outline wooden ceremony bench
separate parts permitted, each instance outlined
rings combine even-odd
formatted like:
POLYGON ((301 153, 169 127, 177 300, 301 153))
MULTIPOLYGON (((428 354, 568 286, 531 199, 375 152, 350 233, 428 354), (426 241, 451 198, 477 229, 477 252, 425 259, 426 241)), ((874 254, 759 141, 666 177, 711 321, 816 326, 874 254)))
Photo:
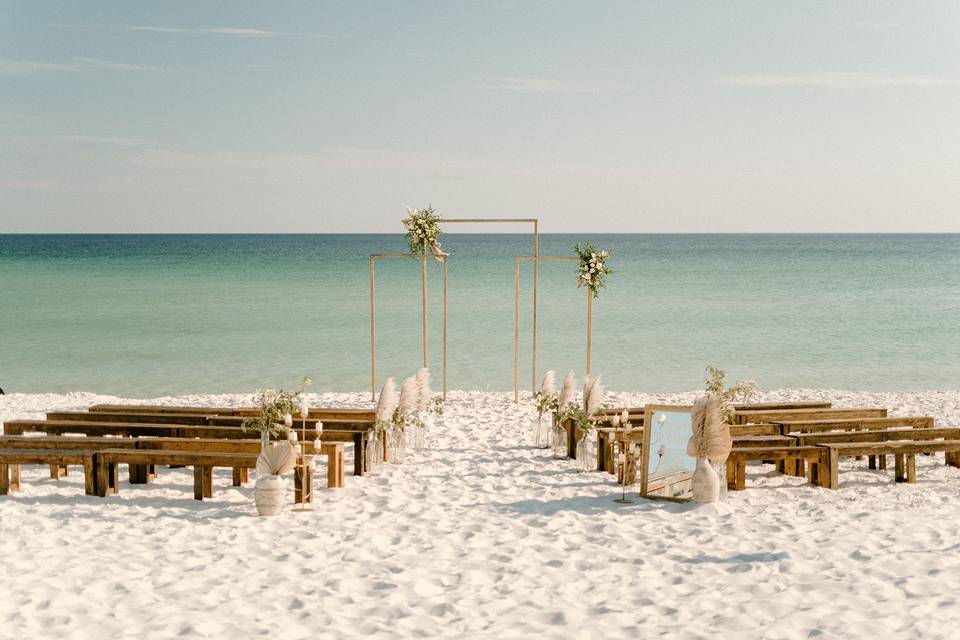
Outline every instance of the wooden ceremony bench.
POLYGON ((18 471, 13 479, 10 472, 15 468, 19 471, 19 465, 26 464, 34 464, 55 466, 59 467, 69 465, 83 465, 84 475, 85 494, 90 495, 96 495, 95 453, 90 451, 27 450, 21 449, 1 449, 0 454, 0 495, 7 495, 12 490, 19 490, 21 486, 21 479, 18 471))
POLYGON ((759 403, 737 403, 730 406, 735 411, 760 411, 804 409, 827 409, 832 408, 832 402, 808 401, 803 402, 781 402, 759 403))
POLYGON ((841 431, 855 431, 888 429, 892 427, 934 428, 934 418, 927 416, 904 416, 900 417, 866 418, 860 419, 839 419, 788 421, 778 421, 774 423, 783 435, 788 435, 800 433, 807 433, 841 431))
MULTIPOLYGON (((40 451, 94 451, 107 448, 134 448, 136 444, 135 440, 118 438, 96 438, 61 436, 5 436, 0 436, 0 450, 14 449, 40 451)), ((11 486, 20 486, 20 464, 10 464, 11 486)), ((66 475, 66 465, 50 464, 50 478, 58 480, 61 475, 66 475)))
POLYGON ((828 449, 820 446, 788 446, 784 447, 756 447, 736 448, 732 449, 727 460, 727 481, 729 490, 738 491, 745 489, 746 463, 752 460, 767 461, 771 460, 781 462, 790 468, 793 461, 800 460, 807 462, 808 473, 807 477, 810 483, 822 487, 830 487, 830 478, 835 473, 831 463, 828 449))
POLYGON ((233 453, 226 453, 133 449, 108 449, 95 453, 96 485, 97 496, 115 495, 119 489, 118 464, 137 465, 167 465, 192 466, 194 470, 194 497, 197 501, 212 497, 212 468, 217 467, 255 467, 257 454, 233 453))
POLYGON ((899 441, 856 443, 837 443, 820 445, 829 451, 831 475, 830 488, 838 488, 838 460, 843 457, 874 456, 895 455, 895 482, 903 482, 912 483, 916 482, 916 454, 945 452, 946 464, 960 468, 960 440, 928 440, 926 441, 899 441))
POLYGON ((828 409, 799 409, 777 410, 748 410, 735 412, 733 418, 733 424, 767 423, 789 421, 840 419, 878 418, 887 416, 887 408, 830 408, 828 409))
MULTIPOLYGON (((256 407, 220 407, 186 406, 144 405, 105 404, 96 404, 89 407, 88 411, 103 413, 139 413, 176 414, 180 413, 209 415, 250 417, 259 415, 260 410, 256 407)), ((371 409, 360 409, 328 407, 330 408, 318 407, 309 409, 309 419, 375 419, 375 411, 371 409)))

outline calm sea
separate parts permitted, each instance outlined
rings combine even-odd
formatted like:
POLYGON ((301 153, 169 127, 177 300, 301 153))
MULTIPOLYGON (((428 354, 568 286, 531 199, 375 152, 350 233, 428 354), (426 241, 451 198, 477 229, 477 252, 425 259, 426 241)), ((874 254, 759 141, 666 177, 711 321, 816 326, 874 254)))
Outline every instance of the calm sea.
MULTIPOLYGON (((0 235, 0 386, 8 392, 60 392, 80 390, 136 396, 247 391, 266 386, 295 386, 304 374, 314 378, 313 390, 358 390, 370 387, 369 253, 405 251, 404 237, 393 235, 0 235)), ((762 387, 826 387, 864 390, 960 389, 960 235, 543 235, 541 255, 572 256, 574 242, 584 238, 612 251, 610 283, 594 306, 593 367, 613 390, 684 391, 701 386, 704 366, 714 362, 736 377, 754 377, 762 387)), ((513 385, 514 256, 531 254, 529 235, 445 235, 443 248, 449 252, 449 387, 508 391, 513 385)), ((377 263, 377 350, 379 375, 407 376, 421 365, 419 263, 391 259, 377 263)), ((576 288, 574 263, 543 263, 540 276, 538 373, 584 369, 586 293, 576 288)), ((442 272, 431 262, 429 282, 431 368, 440 378, 442 272)), ((524 265, 521 278, 520 381, 530 386, 530 266, 524 265)))

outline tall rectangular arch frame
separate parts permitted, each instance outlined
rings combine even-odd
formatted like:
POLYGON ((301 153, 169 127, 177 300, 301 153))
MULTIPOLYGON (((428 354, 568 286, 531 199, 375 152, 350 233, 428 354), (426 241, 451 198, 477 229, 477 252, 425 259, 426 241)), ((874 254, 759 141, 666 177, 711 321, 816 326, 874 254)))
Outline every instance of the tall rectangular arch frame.
MULTIPOLYGON (((519 358, 518 354, 519 338, 519 306, 520 272, 521 261, 532 261, 535 266, 541 261, 562 262, 578 261, 577 257, 535 256, 517 256, 515 263, 515 311, 514 315, 515 325, 515 345, 514 361, 515 379, 514 384, 515 402, 518 402, 519 391, 518 386, 518 380, 519 358)), ((591 290, 587 286, 587 320, 586 343, 586 374, 589 375, 591 368, 592 338, 592 319, 593 295, 591 290)), ((531 388, 535 390, 536 380, 536 340, 534 346, 532 358, 533 366, 533 383, 531 388)))
MULTIPOLYGON (((509 223, 532 224, 533 246, 533 257, 537 259, 534 263, 532 295, 532 354, 531 377, 531 393, 536 389, 537 320, 537 306, 539 259, 539 218, 441 218, 441 224, 455 223, 478 224, 493 223, 511 224, 509 223)), ((518 330, 515 326, 514 380, 514 388, 515 402, 519 402, 518 343, 518 330)), ((519 302, 517 301, 515 312, 515 317, 518 313, 519 302)), ((517 299, 519 295, 519 284, 517 284, 517 299)))
POLYGON ((370 285, 371 353, 371 394, 372 400, 376 401, 376 326, 375 303, 375 260, 380 259, 415 259, 421 262, 422 318, 422 336, 423 366, 428 367, 428 323, 427 300, 426 267, 427 259, 438 259, 442 262, 443 284, 443 299, 442 342, 443 346, 442 373, 442 388, 444 401, 447 394, 447 256, 441 256, 437 258, 425 253, 420 254, 410 253, 380 253, 369 255, 370 285))

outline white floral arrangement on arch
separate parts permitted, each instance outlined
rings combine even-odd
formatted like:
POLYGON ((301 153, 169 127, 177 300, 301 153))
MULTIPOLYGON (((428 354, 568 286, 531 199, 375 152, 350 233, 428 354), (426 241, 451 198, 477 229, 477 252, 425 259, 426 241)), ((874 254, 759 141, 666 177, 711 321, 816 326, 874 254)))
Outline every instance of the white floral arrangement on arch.
POLYGON ((610 255, 610 251, 596 249, 590 242, 582 244, 577 242, 575 249, 579 260, 578 287, 588 286, 594 298, 598 298, 600 289, 606 286, 605 277, 613 273, 607 266, 607 261, 610 255))
POLYGON ((428 247, 434 255, 441 255, 439 238, 442 234, 439 224, 441 218, 433 209, 432 205, 422 209, 406 208, 409 217, 402 220, 407 229, 407 236, 411 253, 417 254, 426 253, 428 247))

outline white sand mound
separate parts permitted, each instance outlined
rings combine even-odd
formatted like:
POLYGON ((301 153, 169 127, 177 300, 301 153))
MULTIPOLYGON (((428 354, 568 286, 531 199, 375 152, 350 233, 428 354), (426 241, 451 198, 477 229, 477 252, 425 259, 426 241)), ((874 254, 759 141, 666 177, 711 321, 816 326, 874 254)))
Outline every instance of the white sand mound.
MULTIPOLYGON (((813 637, 956 638, 960 614, 955 595, 960 584, 960 472, 933 458, 919 457, 916 485, 893 484, 890 474, 867 470, 864 461, 844 463, 839 492, 813 488, 761 466, 750 467, 747 492, 731 493, 728 504, 699 506, 643 501, 624 506, 611 501, 621 493, 608 474, 575 473, 573 461, 556 461, 529 445, 530 405, 513 406, 507 394, 456 392, 428 438, 431 448, 376 477, 348 478, 345 490, 322 490, 312 512, 257 518, 252 503, 252 487, 231 488, 228 470, 217 470, 214 500, 194 502, 191 471, 162 469, 156 484, 130 487, 122 476, 121 495, 105 499, 84 496, 79 472, 55 483, 42 468, 25 467, 23 492, 0 499, 0 638, 189 637, 336 637, 657 638, 806 638, 813 637)), ((830 399, 839 405, 884 405, 895 413, 932 414, 944 425, 960 425, 960 392, 884 394, 791 390, 763 394, 762 400, 830 399)), ((84 408, 91 402, 117 400, 88 394, 12 395, 0 397, 0 419, 41 415, 48 409, 84 408)), ((694 395, 613 394, 612 402, 684 402, 694 395)), ((163 398, 169 403, 239 404, 248 396, 163 398)), ((317 403, 367 406, 366 394, 316 396, 317 403)))

